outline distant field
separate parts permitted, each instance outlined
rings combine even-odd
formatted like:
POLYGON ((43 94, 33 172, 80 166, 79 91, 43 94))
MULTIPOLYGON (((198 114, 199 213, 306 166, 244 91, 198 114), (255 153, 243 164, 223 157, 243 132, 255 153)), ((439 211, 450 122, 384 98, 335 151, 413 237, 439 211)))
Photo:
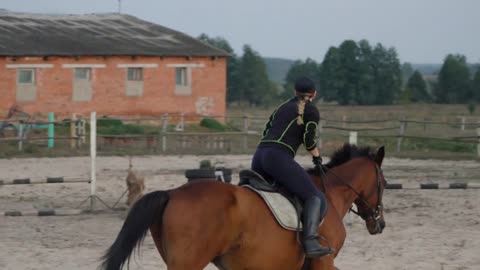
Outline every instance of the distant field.
MULTIPOLYGON (((467 123, 471 124, 480 122, 480 104, 473 114, 469 114, 468 110, 466 105, 455 105, 423 104, 394 105, 384 106, 343 106, 324 104, 316 104, 322 118, 330 119, 340 121, 344 119, 351 121, 380 120, 390 119, 399 120, 404 117, 408 120, 433 121, 455 123, 460 123, 460 117, 467 117, 467 123)), ((228 116, 239 116, 248 115, 257 118, 264 118, 266 122, 269 115, 275 108, 256 108, 234 107, 228 107, 228 116)), ((262 119, 257 120, 261 122, 262 119)))
MULTIPOLYGON (((466 105, 425 104, 390 105, 374 106, 342 106, 316 103, 320 113, 326 114, 323 116, 330 118, 340 118, 345 115, 355 118, 359 118, 363 119, 370 118, 374 118, 383 119, 389 117, 395 117, 406 116, 409 118, 421 118, 428 117, 437 119, 454 118, 458 116, 473 116, 480 117, 480 104, 476 111, 471 115, 469 113, 466 105)), ((243 115, 244 111, 252 115, 264 115, 269 113, 276 107, 268 108, 256 108, 234 107, 228 107, 228 115, 243 115)))

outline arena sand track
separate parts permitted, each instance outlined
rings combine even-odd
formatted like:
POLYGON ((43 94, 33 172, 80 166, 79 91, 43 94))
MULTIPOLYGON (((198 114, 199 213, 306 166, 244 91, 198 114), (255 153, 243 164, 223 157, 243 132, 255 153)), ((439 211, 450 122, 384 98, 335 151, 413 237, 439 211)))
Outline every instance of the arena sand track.
MULTIPOLYGON (((386 190, 384 199, 387 227, 381 236, 370 236, 361 221, 356 217, 347 217, 348 235, 344 248, 337 259, 337 266, 341 269, 426 269, 430 270, 480 269, 480 190, 386 190)), ((92 270, 98 266, 97 260, 117 235, 123 220, 122 213, 99 213, 87 215, 63 217, 0 217, 0 269, 69 269, 92 270)), ((480 181, 480 163, 473 161, 454 161, 386 159, 383 170, 389 182, 409 184, 420 182, 480 181)), ((20 210, 29 210, 42 207, 69 208, 75 207, 88 196, 89 186, 84 183, 72 184, 57 184, 22 186, 0 186, 0 211, 15 209, 20 210)), ((197 167, 200 160, 208 158, 214 161, 223 161, 229 167, 238 169, 249 167, 249 156, 224 156, 206 157, 186 156, 134 157, 134 169, 146 177, 147 191, 173 188, 186 182, 182 174, 185 169, 197 167)), ((7 180, 26 177, 41 178, 48 176, 88 176, 89 159, 82 158, 52 158, 0 160, 0 179, 7 180)), ((112 205, 124 190, 128 159, 123 157, 100 157, 98 161, 98 195, 108 203, 112 205)), ((165 269, 150 237, 147 238, 142 248, 142 255, 130 264, 131 269, 165 269)), ((309 157, 299 157, 299 162, 309 166, 309 157)), ((210 265, 207 269, 216 269, 210 265)))

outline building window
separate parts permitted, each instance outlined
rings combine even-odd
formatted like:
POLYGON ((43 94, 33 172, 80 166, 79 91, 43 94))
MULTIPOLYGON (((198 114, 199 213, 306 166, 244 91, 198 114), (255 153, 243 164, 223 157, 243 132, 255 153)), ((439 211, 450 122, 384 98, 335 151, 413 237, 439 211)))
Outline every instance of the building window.
POLYGON ((175 78, 176 82, 175 93, 177 95, 191 95, 192 93, 191 80, 191 70, 189 67, 181 66, 175 68, 175 78))
POLYGON ((130 81, 143 81, 143 68, 127 68, 127 80, 130 81))
POLYGON ((92 69, 88 67, 78 67, 74 69, 74 74, 73 87, 72 100, 76 102, 86 102, 91 101, 93 93, 93 89, 91 79, 92 69))
POLYGON ((29 101, 34 101, 36 98, 36 86, 35 82, 36 78, 36 72, 35 68, 18 68, 17 71, 17 83, 16 100, 20 102, 29 101))
POLYGON ((75 79, 78 80, 85 80, 90 81, 91 79, 91 68, 76 68, 74 69, 75 75, 75 79))
POLYGON ((144 85, 143 68, 141 67, 128 67, 127 70, 126 94, 128 96, 142 96, 143 94, 143 83, 144 85))
POLYGON ((23 84, 34 84, 35 82, 35 70, 33 69, 18 69, 17 76, 18 74, 17 81, 18 83, 23 84))
POLYGON ((189 85, 188 76, 188 72, 187 67, 177 67, 176 70, 176 85, 179 86, 187 86, 189 85))

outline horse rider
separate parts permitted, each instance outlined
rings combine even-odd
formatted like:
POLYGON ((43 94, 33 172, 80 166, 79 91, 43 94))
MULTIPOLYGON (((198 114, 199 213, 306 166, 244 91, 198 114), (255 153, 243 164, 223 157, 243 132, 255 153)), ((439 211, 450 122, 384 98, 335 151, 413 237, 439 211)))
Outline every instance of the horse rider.
POLYGON ((272 113, 263 132, 263 136, 257 148, 252 161, 252 169, 267 179, 272 179, 276 181, 294 195, 301 199, 304 205, 303 220, 303 230, 302 239, 305 256, 309 258, 322 256, 334 253, 334 249, 320 245, 318 234, 319 225, 327 211, 327 201, 324 195, 314 184, 307 172, 294 159, 298 148, 302 143, 312 156, 312 160, 315 166, 322 166, 322 160, 316 143, 317 135, 317 128, 320 118, 319 112, 312 101, 316 96, 315 83, 307 77, 299 77, 295 83, 295 96, 282 104, 272 113))

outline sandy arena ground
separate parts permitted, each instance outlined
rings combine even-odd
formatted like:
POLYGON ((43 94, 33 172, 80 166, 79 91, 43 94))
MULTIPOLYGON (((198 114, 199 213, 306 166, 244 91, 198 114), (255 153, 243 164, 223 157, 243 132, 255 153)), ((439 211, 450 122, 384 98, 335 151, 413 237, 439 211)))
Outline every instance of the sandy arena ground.
MULTIPOLYGON (((348 233, 345 245, 335 263, 341 269, 399 269, 423 269, 427 270, 480 269, 480 190, 470 190, 386 190, 384 199, 387 227, 381 236, 370 236, 359 218, 347 216, 347 221, 354 223, 347 227, 348 233)), ((123 213, 115 212, 63 217, 5 217, 0 214, 0 269, 74 269, 89 270, 97 268, 99 258, 116 236, 123 222, 123 213)), ((388 182, 409 184, 431 182, 480 181, 480 163, 472 161, 454 161, 387 159, 384 165, 384 172, 388 182)), ((28 210, 48 207, 59 208, 75 208, 89 195, 89 185, 84 183, 19 186, 0 186, 0 213, 9 210, 28 210)), ((223 156, 207 157, 185 156, 134 157, 134 170, 146 177, 147 191, 173 188, 187 182, 182 173, 186 169, 197 167, 200 160, 207 158, 225 163, 227 167, 238 169, 249 167, 249 156, 223 156)), ((87 176, 89 171, 89 158, 52 158, 0 160, 0 180, 28 177, 38 179, 47 176, 87 176)), ((125 190, 125 181, 128 159, 124 157, 101 157, 97 161, 98 181, 98 196, 111 206, 125 190)), ((131 263, 130 269, 166 269, 149 236, 142 247, 142 256, 131 263)), ((309 165, 308 157, 299 157, 300 164, 309 165)), ((206 269, 216 269, 211 265, 206 269)))

